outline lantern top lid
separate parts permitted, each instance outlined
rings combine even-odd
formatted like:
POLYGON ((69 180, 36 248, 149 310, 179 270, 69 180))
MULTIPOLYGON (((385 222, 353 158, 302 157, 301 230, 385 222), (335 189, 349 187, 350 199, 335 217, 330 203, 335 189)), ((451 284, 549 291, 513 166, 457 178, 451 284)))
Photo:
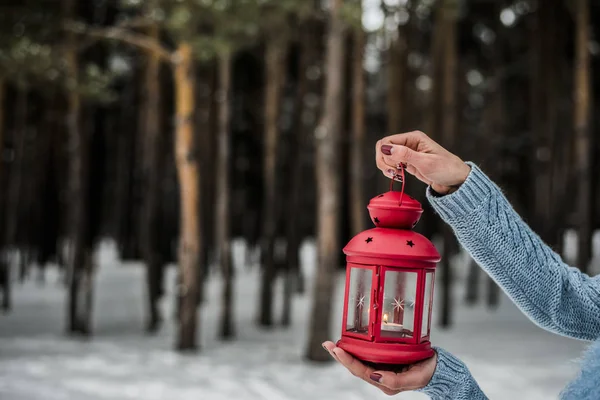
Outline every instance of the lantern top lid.
POLYGON ((377 227, 401 229, 412 229, 416 224, 420 218, 423 211, 421 204, 415 199, 403 192, 394 191, 390 191, 379 195, 370 200, 368 208, 371 219, 377 227))
POLYGON ((349 241, 343 250, 348 257, 348 261, 372 264, 403 267, 406 261, 414 261, 432 263, 436 263, 440 261, 441 257, 433 244, 424 236, 412 230, 406 229, 374 228, 359 233, 349 241))

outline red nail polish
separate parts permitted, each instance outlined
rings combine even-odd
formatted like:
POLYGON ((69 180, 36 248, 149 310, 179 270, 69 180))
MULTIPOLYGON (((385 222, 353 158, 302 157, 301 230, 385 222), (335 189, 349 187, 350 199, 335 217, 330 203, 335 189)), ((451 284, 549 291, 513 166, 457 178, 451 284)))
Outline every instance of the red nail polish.
POLYGON ((391 155, 392 153, 392 146, 390 145, 382 145, 381 148, 382 153, 386 155, 391 155))

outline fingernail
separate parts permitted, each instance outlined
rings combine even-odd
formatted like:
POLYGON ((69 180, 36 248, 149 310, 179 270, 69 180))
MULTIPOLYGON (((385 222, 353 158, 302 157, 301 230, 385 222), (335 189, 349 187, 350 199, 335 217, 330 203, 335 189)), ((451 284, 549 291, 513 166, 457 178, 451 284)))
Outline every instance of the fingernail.
POLYGON ((386 155, 391 155, 393 147, 390 145, 382 145, 381 148, 382 153, 386 155))
POLYGON ((337 356, 333 350, 330 352, 330 354, 336 361, 338 360, 337 356))
POLYGON ((376 382, 381 383, 382 379, 382 375, 377 373, 373 373, 370 375, 370 379, 376 382))
POLYGON ((392 169, 389 169, 388 168, 387 173, 389 176, 394 177, 396 174, 396 170, 392 169))

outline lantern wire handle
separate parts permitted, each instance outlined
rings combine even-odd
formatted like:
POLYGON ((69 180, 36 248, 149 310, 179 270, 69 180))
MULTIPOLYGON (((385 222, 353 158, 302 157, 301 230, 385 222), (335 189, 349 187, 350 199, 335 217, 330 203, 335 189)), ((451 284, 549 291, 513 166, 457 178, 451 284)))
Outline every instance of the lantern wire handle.
POLYGON ((396 172, 390 181, 390 189, 388 190, 392 191, 393 189, 393 185, 396 180, 398 180, 402 183, 401 192, 399 203, 399 206, 403 205, 402 204, 405 186, 405 166, 403 163, 399 163, 397 168, 400 172, 396 172))

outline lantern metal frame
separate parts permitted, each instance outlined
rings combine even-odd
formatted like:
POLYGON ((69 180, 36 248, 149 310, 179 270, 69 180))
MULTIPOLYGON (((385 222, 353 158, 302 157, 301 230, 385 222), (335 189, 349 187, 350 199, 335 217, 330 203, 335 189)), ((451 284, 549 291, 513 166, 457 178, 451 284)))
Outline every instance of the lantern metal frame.
POLYGON ((401 192, 389 192, 372 199, 368 208, 372 219, 377 227, 360 233, 354 237, 344 249, 347 263, 342 328, 342 336, 336 345, 361 360, 376 364, 410 364, 433 356, 434 352, 430 343, 436 263, 440 260, 439 254, 431 242, 411 229, 420 218, 422 208, 419 202, 404 193, 404 181, 401 192), (384 301, 386 277, 391 272, 416 273, 416 282, 411 337, 394 337, 382 334, 382 324, 384 317, 384 301), (367 332, 363 333, 348 331, 348 318, 351 289, 352 272, 358 269, 369 271, 371 277, 364 277, 365 282, 371 282, 367 332), (410 249, 398 250, 398 243, 405 240, 410 249), (430 288, 426 287, 428 274, 431 274, 430 288), (423 332, 425 314, 426 312, 427 332, 423 332), (429 309, 424 309, 427 303, 429 309), (416 244, 420 245, 413 249, 416 244))

